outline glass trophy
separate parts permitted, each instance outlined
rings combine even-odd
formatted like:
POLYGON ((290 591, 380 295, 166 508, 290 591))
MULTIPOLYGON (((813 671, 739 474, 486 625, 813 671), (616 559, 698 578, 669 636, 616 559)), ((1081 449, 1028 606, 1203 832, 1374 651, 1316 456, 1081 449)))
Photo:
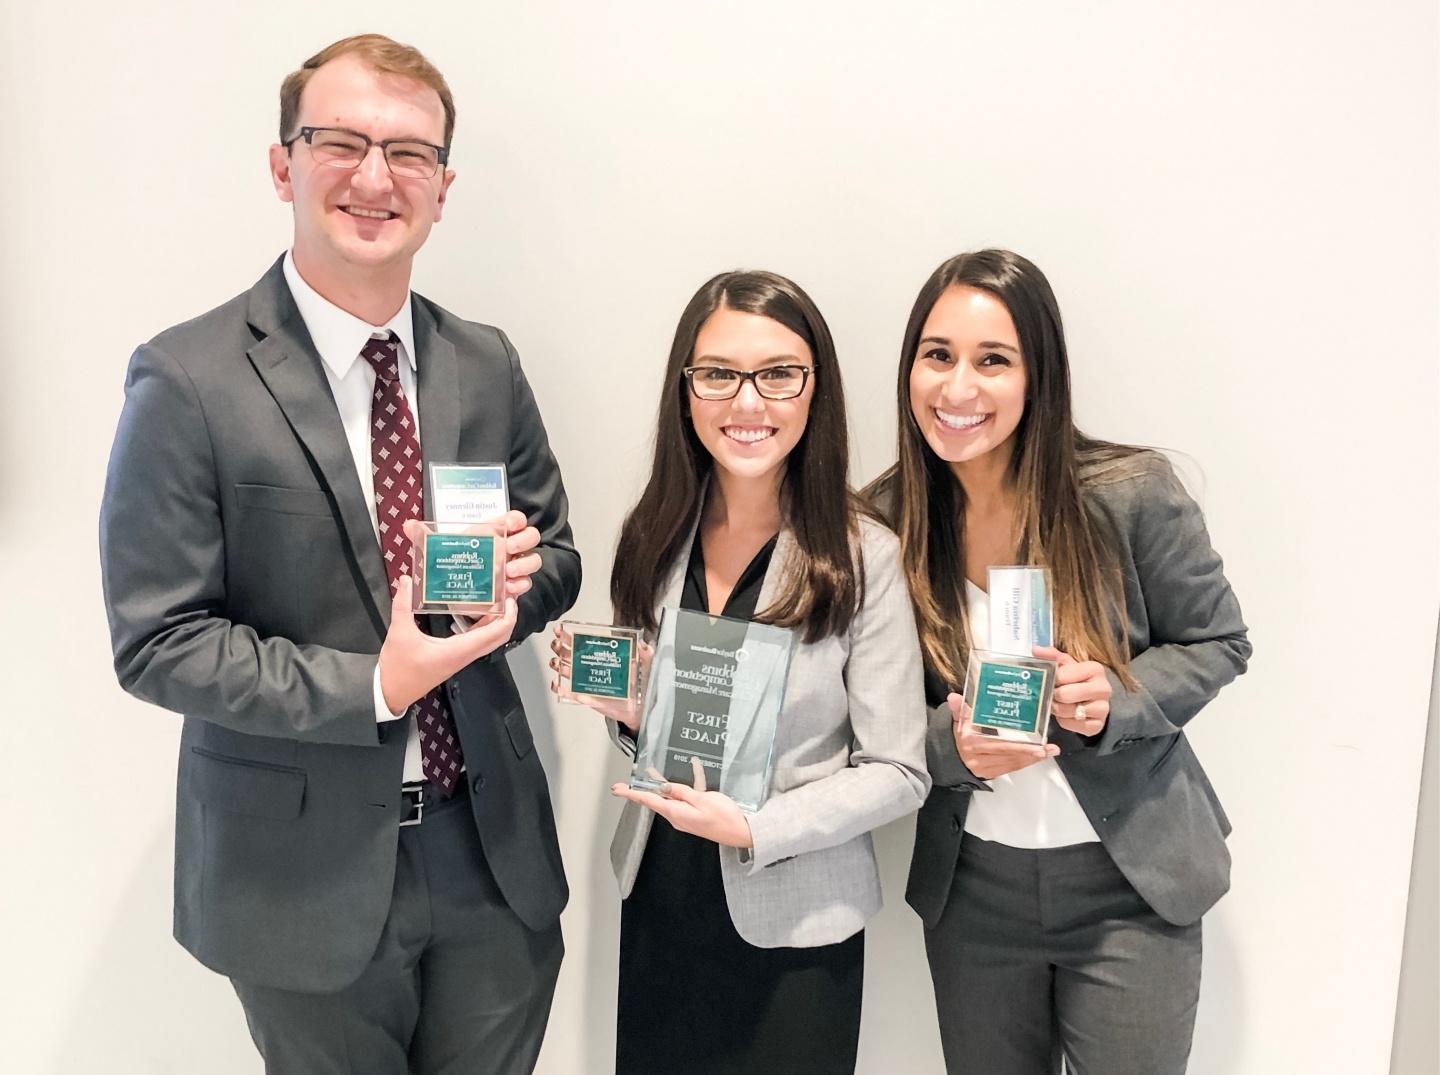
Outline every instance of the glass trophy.
POLYGON ((595 625, 566 621, 560 627, 564 650, 559 666, 558 695, 561 701, 575 704, 612 703, 632 713, 638 706, 640 695, 640 632, 631 628, 595 625))
POLYGON ((1049 570, 1041 567, 1009 566, 988 569, 989 623, 989 649, 971 651, 967 667, 964 697, 972 725, 980 732, 1013 741, 1040 743, 1046 742, 1057 666, 1053 661, 1033 657, 1033 647, 1053 645, 1053 612, 1049 570))
POLYGON ((698 759, 704 771, 706 789, 724 792, 745 812, 756 812, 768 795, 774 741, 794 644, 794 634, 790 629, 666 607, 663 611, 644 700, 631 787, 654 791, 664 782, 694 783, 693 759, 698 759))
POLYGON ((412 571, 415 581, 414 610, 421 613, 442 613, 476 616, 496 615, 503 612, 505 592, 506 533, 501 519, 488 523, 443 523, 423 521, 421 540, 412 544, 412 571))

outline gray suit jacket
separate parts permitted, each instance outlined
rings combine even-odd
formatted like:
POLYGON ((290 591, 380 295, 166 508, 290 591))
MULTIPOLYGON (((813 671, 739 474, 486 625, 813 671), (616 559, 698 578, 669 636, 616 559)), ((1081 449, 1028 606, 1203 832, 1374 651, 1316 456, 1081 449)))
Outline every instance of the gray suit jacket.
MULTIPOLYGON (((930 784, 924 766, 925 715, 920 655, 908 593, 898 565, 898 539, 881 525, 863 519, 860 539, 865 573, 864 602, 846 634, 796 646, 775 744, 770 797, 749 819, 754 845, 750 852, 718 846, 728 907, 738 934, 758 947, 809 947, 838 942, 856 933, 881 906, 882 896, 870 831, 918 808, 930 784)), ((623 897, 629 894, 639 868, 654 816, 648 809, 627 802, 612 843, 611 858, 623 897)), ((762 610, 772 603, 788 562, 798 553, 791 533, 781 532, 756 606, 762 610)), ((661 589, 661 607, 680 605, 686 557, 681 555, 661 589)))
MULTIPOLYGON (((1050 740, 1062 746, 1058 763, 1109 854, 1136 890, 1161 917, 1178 925, 1194 922, 1228 890, 1230 858, 1225 842, 1231 825, 1182 729, 1226 685, 1245 670, 1251 650, 1240 609, 1212 547, 1199 508, 1180 486, 1168 461, 1148 452, 1117 479, 1113 473, 1086 481, 1088 504, 1112 529, 1120 555, 1128 617, 1128 638, 1138 690, 1128 692, 1112 673, 1111 712, 1104 732, 1088 740, 1051 724, 1050 740)), ((969 772, 956 753, 944 685, 927 675, 927 695, 931 706, 926 755, 935 786, 919 815, 907 899, 929 927, 937 923, 949 895, 971 794, 989 793, 989 786, 969 772)))
MULTIPOLYGON (((199 960, 217 971, 254 984, 318 993, 340 989, 360 975, 374 949, 389 906, 395 869, 403 762, 410 719, 376 725, 372 678, 389 619, 389 587, 374 530, 323 369, 277 263, 253 288, 210 313, 166 331, 133 354, 99 521, 102 573, 118 679, 131 694, 184 715, 176 798, 175 935, 199 960)), ((518 641, 570 606, 581 581, 560 476, 534 401, 509 341, 495 328, 468 323, 415 295, 413 309, 423 455, 430 461, 505 461, 512 502, 540 529, 543 566, 519 606, 518 641)), ((546 782, 507 662, 496 654, 465 669, 445 685, 465 752, 476 821, 491 869, 510 907, 533 929, 553 924, 568 898, 546 782)))

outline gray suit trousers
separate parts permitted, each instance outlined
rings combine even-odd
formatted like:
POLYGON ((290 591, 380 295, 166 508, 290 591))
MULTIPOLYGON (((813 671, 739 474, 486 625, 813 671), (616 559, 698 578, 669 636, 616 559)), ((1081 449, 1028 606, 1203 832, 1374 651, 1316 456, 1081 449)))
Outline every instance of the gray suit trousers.
POLYGON ((1201 924, 1175 925, 1159 917, 1136 892, 1099 842, 1044 850, 1022 850, 965 835, 945 911, 926 937, 947 1071, 975 1075, 1051 1075, 1060 1071, 1062 1055, 1069 1075, 1179 1075, 1186 1070, 1198 1000, 1201 968, 1201 924))
POLYGON ((401 827, 393 896, 378 947, 359 979, 338 993, 302 993, 232 980, 269 1075, 454 1075, 531 1073, 543 1039, 563 950, 558 922, 535 932, 527 927, 504 900, 485 861, 466 790, 447 801, 435 801, 428 791, 422 825, 401 827))

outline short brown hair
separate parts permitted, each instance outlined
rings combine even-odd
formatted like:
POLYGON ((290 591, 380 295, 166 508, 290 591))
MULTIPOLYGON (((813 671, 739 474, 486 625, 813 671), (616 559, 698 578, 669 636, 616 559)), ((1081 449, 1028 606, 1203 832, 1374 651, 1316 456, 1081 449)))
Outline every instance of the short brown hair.
POLYGON ((314 72, 323 65, 344 55, 354 54, 376 71, 415 80, 435 90, 441 101, 445 116, 444 145, 448 148, 451 143, 455 122, 455 105, 450 89, 442 74, 416 49, 380 34, 362 34, 336 41, 305 61, 300 68, 286 77, 281 86, 279 136, 282 143, 294 137, 302 92, 314 72))

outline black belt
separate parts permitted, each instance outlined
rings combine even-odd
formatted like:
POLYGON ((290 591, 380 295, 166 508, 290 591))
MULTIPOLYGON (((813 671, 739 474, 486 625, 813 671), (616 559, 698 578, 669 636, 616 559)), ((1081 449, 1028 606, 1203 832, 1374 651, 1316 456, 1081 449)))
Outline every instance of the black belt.
POLYGON ((401 789, 401 819, 399 824, 403 827, 421 824, 428 804, 431 809, 466 797, 469 787, 468 776, 462 771, 455 792, 447 799, 428 781, 404 782, 401 789))

